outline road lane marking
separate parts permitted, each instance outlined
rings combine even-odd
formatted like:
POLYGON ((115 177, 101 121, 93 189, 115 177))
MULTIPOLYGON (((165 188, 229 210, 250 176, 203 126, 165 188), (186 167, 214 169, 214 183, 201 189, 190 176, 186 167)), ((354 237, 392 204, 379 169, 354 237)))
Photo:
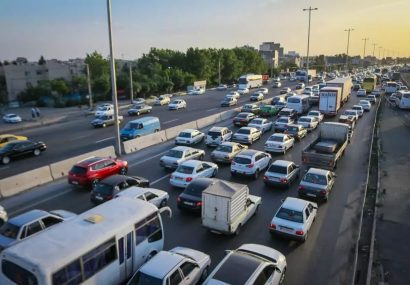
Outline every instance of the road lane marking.
POLYGON ((214 108, 206 110, 206 112, 209 112, 220 109, 218 108, 214 108))
POLYGON ((88 135, 78 136, 80 137, 71 138, 70 141, 82 139, 90 136, 90 134, 86 134, 88 135))
POLYGON ((174 120, 170 120, 163 123, 164 124, 166 124, 180 120, 178 119, 172 119, 174 120))
POLYGON ((114 139, 116 137, 112 136, 114 137, 111 137, 99 140, 94 143, 99 143, 110 140, 114 139))
POLYGON ((168 174, 158 179, 153 181, 153 182, 150 183, 150 185, 153 185, 165 179, 170 177, 170 174, 168 174))
POLYGON ((164 151, 164 152, 159 153, 153 156, 150 156, 150 157, 131 164, 129 164, 129 167, 132 167, 146 162, 147 161, 148 161, 159 156, 161 156, 167 153, 168 153, 168 151, 164 151))

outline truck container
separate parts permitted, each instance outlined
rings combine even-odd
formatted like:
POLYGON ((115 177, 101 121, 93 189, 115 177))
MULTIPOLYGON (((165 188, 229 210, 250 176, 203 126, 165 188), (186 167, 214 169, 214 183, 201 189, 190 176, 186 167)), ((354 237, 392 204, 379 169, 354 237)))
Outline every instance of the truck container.
POLYGON ((340 87, 325 87, 319 90, 319 111, 323 113, 324 115, 329 116, 335 116, 340 108, 341 106, 341 97, 342 91, 340 87))
POLYGON ((341 77, 329 81, 326 83, 326 87, 337 87, 341 88, 341 96, 340 98, 341 102, 341 106, 349 100, 351 95, 351 91, 353 86, 353 83, 351 77, 341 77))
POLYGON ((255 213, 261 201, 260 197, 249 195, 249 189, 247 185, 229 182, 222 180, 218 180, 202 192, 202 201, 203 203, 201 217, 202 215, 202 225, 214 232, 228 234, 238 234, 241 228, 255 213))
POLYGON ((321 123, 319 137, 306 147, 302 152, 302 163, 308 167, 312 167, 324 169, 332 170, 336 167, 339 160, 342 156, 349 142, 349 135, 350 129, 348 124, 331 122, 321 123))

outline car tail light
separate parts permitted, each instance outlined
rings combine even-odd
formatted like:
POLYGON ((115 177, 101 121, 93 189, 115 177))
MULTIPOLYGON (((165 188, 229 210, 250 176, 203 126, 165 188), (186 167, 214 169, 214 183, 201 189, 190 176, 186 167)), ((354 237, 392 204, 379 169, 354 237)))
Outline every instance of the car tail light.
POLYGON ((297 232, 296 230, 296 235, 304 236, 302 235, 304 235, 304 231, 302 230, 298 230, 297 232))
POLYGON ((177 197, 177 202, 181 202, 181 201, 180 197, 177 197))
POLYGON ((326 190, 323 190, 321 191, 320 192, 321 195, 326 195, 327 191, 326 193, 326 190))
POLYGON ((280 181, 283 183, 288 183, 288 180, 284 178, 283 177, 280 181))
POLYGON ((270 225, 271 230, 272 229, 276 229, 276 225, 272 223, 270 225))
POLYGON ((111 200, 113 197, 114 196, 110 195, 106 197, 107 200, 111 200))
POLYGON ((254 164, 249 164, 248 163, 247 168, 253 168, 254 166, 254 164))
POLYGON ((184 180, 186 180, 186 182, 188 182, 192 181, 192 177, 188 177, 184 180))
POLYGON ((304 187, 303 186, 299 186, 298 189, 300 191, 304 190, 304 187))
POLYGON ((230 159, 230 157, 228 156, 224 156, 225 159, 230 159))
POLYGON ((265 180, 268 180, 268 177, 266 175, 262 178, 265 180))
POLYGON ((200 201, 201 202, 196 202, 196 206, 202 206, 203 203, 200 201))

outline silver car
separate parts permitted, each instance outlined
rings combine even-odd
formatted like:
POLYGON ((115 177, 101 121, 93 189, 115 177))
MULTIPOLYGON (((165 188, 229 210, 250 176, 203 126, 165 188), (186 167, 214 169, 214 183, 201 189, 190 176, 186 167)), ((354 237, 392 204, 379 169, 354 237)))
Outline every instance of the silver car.
POLYGON ((317 117, 309 116, 302 116, 298 119, 297 124, 300 125, 301 125, 309 131, 316 129, 319 123, 317 117))
POLYGON ((193 159, 197 159, 201 160, 203 159, 205 155, 205 151, 204 150, 183 146, 177 146, 168 151, 165 155, 160 158, 160 164, 161 166, 166 168, 175 169, 183 162, 187 160, 193 159))
POLYGON ((217 147, 211 154, 211 158, 214 162, 227 163, 231 163, 232 159, 239 153, 243 150, 249 149, 248 148, 248 147, 244 145, 238 143, 232 142, 225 142, 217 146, 217 147))
POLYGON ((290 161, 282 160, 277 160, 273 162, 265 173, 264 178, 264 183, 267 185, 283 186, 287 187, 293 182, 299 178, 300 167, 294 163, 290 161))
POLYGON ((169 198, 169 194, 166 192, 158 189, 152 188, 144 188, 140 187, 132 186, 118 193, 115 197, 115 198, 122 197, 128 197, 136 199, 140 199, 148 202, 155 205, 156 207, 161 208, 166 206, 168 202, 169 198))
POLYGON ((315 168, 310 168, 301 181, 299 185, 298 192, 299 197, 306 197, 315 198, 319 200, 327 201, 331 190, 332 190, 335 180, 336 174, 332 171, 315 168))
POLYGON ((233 135, 232 140, 233 141, 243 143, 254 144, 252 143, 259 139, 260 139, 262 135, 262 132, 256 128, 252 127, 242 127, 233 135))

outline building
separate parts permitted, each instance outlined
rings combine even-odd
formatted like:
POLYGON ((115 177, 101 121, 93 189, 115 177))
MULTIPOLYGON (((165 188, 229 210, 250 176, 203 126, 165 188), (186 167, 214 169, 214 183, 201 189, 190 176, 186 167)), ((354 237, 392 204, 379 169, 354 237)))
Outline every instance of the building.
POLYGON ((302 66, 301 65, 301 59, 299 55, 299 54, 294 51, 289 51, 288 53, 283 55, 283 56, 279 58, 279 60, 282 66, 285 64, 294 64, 298 67, 302 66))
POLYGON ((274 67, 274 68, 278 67, 279 63, 279 59, 284 56, 284 49, 282 46, 281 48, 279 43, 269 42, 263 42, 259 47, 259 52, 264 60, 270 67, 274 67))
POLYGON ((37 86, 38 83, 43 80, 63 79, 68 81, 72 80, 72 76, 77 75, 84 74, 85 64, 83 59, 77 59, 71 59, 67 61, 61 61, 54 59, 48 60, 43 64, 41 65, 36 62, 28 62, 26 63, 22 60, 17 61, 13 64, 3 66, 5 79, 6 79, 8 101, 16 101, 19 94, 27 88, 37 86))

